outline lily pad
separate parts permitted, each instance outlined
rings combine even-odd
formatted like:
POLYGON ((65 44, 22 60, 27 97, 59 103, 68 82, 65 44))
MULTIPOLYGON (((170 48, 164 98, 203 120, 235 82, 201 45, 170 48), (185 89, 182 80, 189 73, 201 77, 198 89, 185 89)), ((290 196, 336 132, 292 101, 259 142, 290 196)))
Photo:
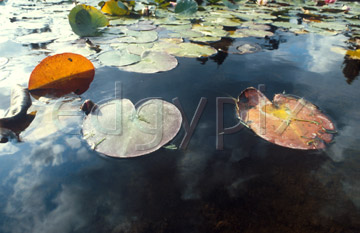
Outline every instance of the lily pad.
POLYGON ((261 46, 255 43, 251 43, 243 42, 236 45, 236 52, 232 52, 235 54, 247 54, 254 53, 258 52, 262 50, 261 46))
POLYGON ((135 64, 123 67, 121 69, 129 72, 146 73, 154 73, 168 71, 173 69, 177 66, 178 62, 176 58, 164 52, 152 51, 146 51, 142 54, 141 61, 135 64))
POLYGON ((98 28, 107 26, 109 23, 106 17, 100 11, 95 8, 94 7, 83 4, 74 7, 70 12, 69 17, 68 15, 70 25, 72 29, 77 35, 82 36, 93 36, 97 34, 98 32, 98 28))
POLYGON ((197 37, 189 38, 190 41, 197 42, 201 42, 205 43, 212 42, 216 42, 221 40, 221 37, 220 37, 205 36, 201 37, 197 37))
POLYGON ((178 0, 175 9, 175 13, 180 14, 187 15, 191 15, 195 13, 198 9, 198 4, 193 0, 178 0))
POLYGON ((34 44, 49 43, 57 39, 58 37, 58 36, 51 32, 44 32, 40 33, 34 33, 22 36, 16 37, 16 42, 23 44, 34 44))
POLYGON ((104 2, 101 8, 101 11, 107 14, 112 15, 122 16, 123 15, 128 15, 130 12, 127 6, 122 3, 121 1, 115 0, 111 0, 104 2))
POLYGON ((98 58, 101 63, 108 66, 115 66, 119 67, 133 64, 139 62, 141 59, 142 58, 138 55, 132 54, 130 53, 126 50, 117 50, 115 51, 111 51, 105 52, 99 55, 98 58))
POLYGON ((251 37, 260 37, 271 36, 275 35, 273 33, 269 31, 257 30, 248 29, 244 28, 245 29, 237 29, 233 34, 229 35, 234 38, 251 37))
POLYGON ((224 37, 228 35, 229 33, 221 28, 223 27, 221 26, 208 26, 200 25, 198 24, 193 26, 192 30, 198 31, 207 36, 218 37, 224 37))
POLYGON ((138 24, 133 24, 128 26, 127 28, 130 30, 137 31, 150 31, 156 29, 156 26, 151 24, 144 24, 136 23, 138 24))
POLYGON ((158 38, 158 33, 155 31, 137 31, 127 30, 129 31, 125 31, 125 36, 123 37, 118 38, 118 42, 127 43, 148 43, 156 41, 158 38))
POLYGON ((119 18, 121 19, 114 19, 109 21, 109 25, 113 26, 124 25, 129 25, 133 24, 138 23, 138 22, 140 20, 131 18, 123 17, 119 18))
POLYGON ((298 98, 291 96, 280 94, 276 94, 272 102, 265 97, 262 93, 254 88, 247 88, 240 95, 236 104, 238 117, 244 124, 255 132, 260 137, 272 143, 289 148, 306 150, 313 149, 320 149, 325 147, 325 143, 331 143, 333 135, 335 129, 334 125, 329 118, 325 115, 314 105, 302 98, 298 98))
POLYGON ((179 47, 171 47, 166 49, 165 51, 173 55, 180 57, 187 57, 191 58, 204 57, 208 57, 217 53, 217 50, 209 46, 196 44, 194 43, 182 43, 177 46, 179 47))
POLYGON ((136 108, 130 100, 126 99, 116 99, 96 107, 84 120, 83 125, 83 135, 88 144, 96 151, 105 155, 118 158, 127 158, 139 156, 151 153, 159 149, 175 137, 180 129, 182 121, 181 113, 172 103, 157 99, 152 99, 145 102, 136 108))
POLYGON ((60 96, 73 92, 80 95, 86 91, 93 80, 95 73, 94 65, 86 58, 80 55, 72 53, 64 53, 48 57, 42 60, 35 68, 32 72, 29 80, 28 87, 29 91, 37 96, 41 96, 49 94, 60 96))

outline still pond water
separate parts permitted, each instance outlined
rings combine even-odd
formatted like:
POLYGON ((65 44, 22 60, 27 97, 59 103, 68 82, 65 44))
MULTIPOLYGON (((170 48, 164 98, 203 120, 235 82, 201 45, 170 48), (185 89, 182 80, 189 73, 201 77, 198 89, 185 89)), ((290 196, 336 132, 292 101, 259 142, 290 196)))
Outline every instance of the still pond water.
MULTIPOLYGON (((135 102, 148 97, 160 97, 170 102, 175 96, 179 99, 188 118, 192 117, 201 97, 207 98, 207 104, 186 151, 161 149, 151 154, 133 159, 113 159, 102 156, 90 148, 82 138, 80 123, 73 122, 68 129, 39 136, 45 129, 33 134, 34 126, 23 132, 24 142, 18 143, 12 142, 0 145, 0 232, 49 232, 53 233, 86 232, 169 232, 175 233, 206 232, 275 232, 307 233, 312 232, 360 232, 360 81, 357 76, 360 68, 360 61, 346 59, 343 55, 332 52, 331 48, 335 46, 347 47, 348 38, 343 35, 326 36, 315 34, 296 35, 271 28, 276 34, 270 38, 223 39, 222 43, 233 49, 232 44, 241 41, 257 43, 264 49, 260 52, 241 55, 221 52, 207 59, 178 58, 179 64, 177 68, 167 72, 153 74, 141 74, 122 71, 116 68, 97 65, 95 78, 89 89, 80 98, 99 102, 114 98, 114 87, 116 82, 121 84, 121 96, 135 102), (234 134, 225 136, 224 150, 216 150, 216 97, 237 96, 244 88, 265 86, 265 95, 270 99, 277 93, 285 92, 303 97, 320 107, 335 123, 338 133, 333 144, 320 151, 305 151, 283 148, 265 141, 246 128, 234 134)), ((73 35, 67 21, 66 16, 72 7, 71 3, 20 1, 9 1, 1 6, 0 56, 8 58, 8 63, 0 69, 0 110, 4 113, 9 106, 10 90, 12 85, 18 83, 26 86, 31 72, 37 63, 54 51, 49 51, 52 41, 73 35), (21 36, 45 32, 51 33, 55 38, 43 43, 23 42, 21 36)), ((237 121, 233 106, 229 105, 224 109, 225 126, 235 125, 237 121)), ((179 146, 184 134, 183 128, 172 143, 179 146)), ((41 123, 34 121, 36 127, 41 128, 41 123)), ((35 106, 45 104, 34 101, 35 106)))

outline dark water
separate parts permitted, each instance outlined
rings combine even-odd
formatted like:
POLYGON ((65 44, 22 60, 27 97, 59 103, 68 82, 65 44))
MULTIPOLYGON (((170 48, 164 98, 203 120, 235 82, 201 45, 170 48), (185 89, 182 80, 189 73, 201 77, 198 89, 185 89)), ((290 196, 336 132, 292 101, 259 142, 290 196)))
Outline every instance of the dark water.
MULTIPOLYGON (((343 35, 327 37, 312 34, 298 36, 288 33, 280 33, 271 41, 264 39, 241 39, 245 41, 259 43, 265 50, 254 54, 239 55, 222 53, 207 60, 179 58, 179 66, 171 71, 151 75, 122 72, 116 68, 105 67, 97 69, 95 79, 90 88, 81 98, 99 102, 113 98, 115 82, 121 87, 120 95, 135 102, 148 97, 161 97, 165 100, 179 99, 190 121, 201 97, 207 98, 207 104, 189 144, 186 150, 162 150, 134 159, 116 159, 106 158, 91 150, 80 134, 80 126, 73 124, 71 130, 64 130, 38 140, 29 137, 21 143, 7 143, 0 146, 0 232, 160 232, 244 232, 248 233, 269 232, 340 232, 352 233, 360 232, 360 123, 360 82, 358 78, 359 62, 344 60, 344 56, 331 52, 330 48, 335 45, 345 46, 346 39, 343 35), (225 137, 223 150, 216 150, 216 97, 236 96, 246 87, 263 85, 267 96, 271 99, 274 94, 284 92, 304 97, 318 106, 332 118, 338 131, 335 142, 323 151, 301 151, 279 147, 263 140, 247 129, 225 137)), ((5 110, 9 104, 9 83, 15 82, 26 83, 29 77, 11 74, 15 81, 8 77, 0 82, 1 109, 5 110)), ((36 53, 36 49, 7 40, 0 44, 1 56, 20 57, 12 54, 12 48, 20 53, 36 53)), ((235 113, 232 105, 225 107, 225 127, 236 125, 235 113)), ((20 72, 31 72, 35 63, 47 55, 40 51, 38 55, 23 61, 28 65, 20 72)), ((178 147, 185 133, 182 129, 173 142, 178 147)))

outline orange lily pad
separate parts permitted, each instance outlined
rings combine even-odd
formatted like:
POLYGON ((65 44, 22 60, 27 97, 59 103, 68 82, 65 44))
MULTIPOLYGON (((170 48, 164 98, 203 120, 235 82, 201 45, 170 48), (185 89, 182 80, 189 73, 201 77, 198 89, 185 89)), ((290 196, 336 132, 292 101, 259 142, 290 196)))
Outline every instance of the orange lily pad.
POLYGON ((52 95, 58 97, 73 92, 79 95, 83 93, 88 89, 90 84, 93 80, 95 73, 95 69, 91 61, 81 55, 72 53, 63 53, 47 57, 38 64, 32 72, 29 80, 28 87, 29 91, 35 96, 52 95))
POLYGON ((236 101, 237 113, 238 117, 246 126, 254 131, 260 137, 272 143, 285 147, 305 150, 325 148, 326 144, 332 141, 335 128, 331 120, 314 105, 302 98, 281 94, 275 94, 272 102, 261 92, 254 88, 250 87, 243 91, 236 101))

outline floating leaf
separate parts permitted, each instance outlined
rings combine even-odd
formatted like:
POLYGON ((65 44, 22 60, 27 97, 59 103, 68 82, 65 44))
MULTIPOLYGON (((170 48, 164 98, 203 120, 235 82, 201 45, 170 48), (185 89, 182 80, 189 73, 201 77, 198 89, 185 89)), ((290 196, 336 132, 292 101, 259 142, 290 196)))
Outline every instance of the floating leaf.
POLYGON ((208 17, 204 20, 206 20, 203 24, 203 25, 207 26, 222 25, 220 26, 235 27, 240 26, 242 23, 240 19, 234 18, 226 18, 212 17, 208 17))
POLYGON ((125 32, 125 36, 118 39, 118 42, 127 43, 148 43, 156 41, 158 38, 158 33, 155 31, 135 31, 129 30, 125 32))
POLYGON ((232 35, 231 33, 231 37, 235 38, 250 37, 260 37, 271 36, 275 35, 273 33, 269 31, 257 30, 248 29, 244 28, 245 29, 237 29, 232 35))
POLYGON ((272 102, 267 99, 262 93, 254 88, 248 88, 241 93, 237 102, 237 114, 240 120, 256 133, 257 135, 270 142, 278 145, 295 149, 301 149, 305 150, 325 148, 325 143, 330 143, 334 136, 329 132, 334 132, 334 126, 330 119, 325 115, 314 105, 306 101, 302 98, 296 98, 291 96, 280 94, 276 94, 272 102))
POLYGON ((22 36, 16 37, 16 42, 23 44, 34 44, 49 43, 57 39, 59 37, 54 34, 55 33, 49 32, 44 32, 40 33, 34 33, 22 36))
POLYGON ((115 15, 119 16, 128 15, 130 12, 126 5, 124 5, 121 1, 115 0, 108 0, 110 1, 106 1, 102 6, 101 11, 110 15, 115 15))
POLYGON ((124 25, 129 25, 139 23, 137 22, 140 20, 131 18, 123 17, 119 18, 121 19, 117 19, 111 20, 109 21, 109 25, 113 26, 124 25))
POLYGON ((176 58, 164 52, 150 51, 146 51, 142 54, 142 58, 141 61, 133 65, 122 67, 122 70, 129 71, 127 72, 148 73, 154 73, 168 71, 174 69, 177 65, 178 63, 176 58))
POLYGON ((70 25, 72 29, 77 35, 82 36, 92 36, 97 34, 98 32, 98 28, 107 26, 109 23, 106 17, 100 11, 95 8, 94 7, 83 4, 74 7, 70 12, 69 17, 68 15, 70 25))
POLYGON ((76 94, 82 94, 87 90, 94 77, 95 72, 93 64, 87 59, 81 55, 70 53, 63 53, 47 57, 38 64, 32 72, 29 80, 28 89, 33 94, 43 96, 41 95, 51 94, 58 96, 73 92, 76 94))
POLYGON ((175 13, 186 15, 191 15, 195 13, 198 9, 198 5, 197 5, 196 1, 192 0, 178 0, 175 9, 175 13))
POLYGON ((182 117, 180 111, 172 104, 162 100, 156 99, 152 99, 145 102, 136 108, 130 100, 126 99, 116 99, 96 107, 84 120, 83 125, 83 135, 88 144, 97 152, 113 157, 122 158, 126 158, 139 156, 151 153, 159 149, 175 137, 181 127, 182 117))
POLYGON ((205 36, 201 37, 197 37, 189 38, 190 41, 199 42, 205 42, 203 43, 212 42, 216 42, 221 40, 221 37, 220 37, 205 36))
POLYGON ((197 37, 201 37, 204 35, 200 32, 196 31, 189 29, 191 30, 184 30, 178 31, 174 33, 169 33, 169 35, 167 36, 174 38, 184 38, 197 37))
POLYGON ((236 52, 232 52, 235 54, 244 54, 255 53, 261 51, 262 49, 260 45, 254 43, 242 42, 241 43, 235 44, 232 45, 235 46, 236 46, 236 52))
POLYGON ((173 55, 181 57, 197 58, 198 57, 207 57, 213 55, 217 53, 217 50, 209 46, 196 44, 194 43, 182 43, 177 46, 179 47, 171 47, 166 49, 165 51, 173 55))
POLYGON ((117 67, 129 65, 139 62, 141 59, 141 57, 137 55, 133 54, 131 54, 125 49, 121 50, 111 51, 105 52, 103 53, 98 56, 98 58, 102 64, 109 66, 119 66, 117 67))
POLYGON ((144 24, 139 23, 131 25, 130 24, 127 28, 130 30, 137 31, 148 31, 156 29, 156 26, 151 24, 144 24))
POLYGON ((347 55, 352 59, 360 60, 360 49, 356 50, 348 50, 346 51, 346 55, 347 55))
POLYGON ((224 28, 221 26, 207 26, 196 24, 198 25, 194 25, 192 29, 193 30, 200 32, 205 35, 207 36, 218 37, 224 37, 228 35, 229 33, 221 28, 224 28))

